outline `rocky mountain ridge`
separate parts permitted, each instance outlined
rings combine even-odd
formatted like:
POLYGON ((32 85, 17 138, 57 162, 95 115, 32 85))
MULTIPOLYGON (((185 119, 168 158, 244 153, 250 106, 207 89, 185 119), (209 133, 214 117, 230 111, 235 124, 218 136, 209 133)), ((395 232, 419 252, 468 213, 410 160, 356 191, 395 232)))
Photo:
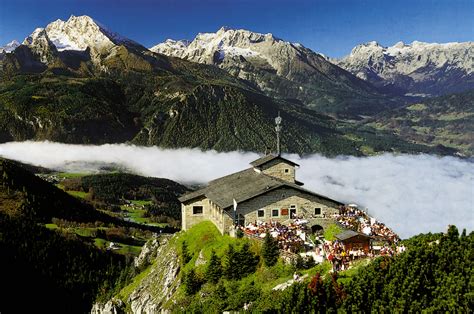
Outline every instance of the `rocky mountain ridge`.
POLYGON ((17 40, 12 40, 12 41, 3 46, 0 47, 0 54, 5 53, 9 53, 15 50, 20 44, 17 40))
POLYGON ((216 33, 199 34, 193 42, 166 41, 164 50, 190 52, 188 57, 200 61, 195 62, 154 52, 114 33, 87 16, 72 17, 65 21, 58 20, 36 30, 18 47, 10 53, 3 54, 0 69, 0 141, 25 140, 29 139, 92 144, 132 142, 141 145, 159 145, 163 147, 199 147, 203 149, 263 151, 274 143, 273 119, 280 111, 285 120, 287 133, 282 139, 282 147, 288 151, 302 154, 318 152, 327 155, 347 154, 362 155, 377 151, 426 152, 432 148, 413 144, 388 133, 384 133, 350 123, 405 105, 402 100, 377 93, 371 85, 328 61, 324 57, 299 44, 283 41, 270 34, 259 34, 244 30, 221 29, 216 33))
POLYGON ((388 91, 412 95, 433 96, 474 89, 474 42, 455 42, 440 44, 415 41, 410 44, 400 42, 390 47, 385 47, 373 41, 355 47, 349 55, 339 60, 331 58, 331 61, 352 73, 356 76, 388 91))
MULTIPOLYGON (((191 41, 182 40, 178 41, 169 39, 150 48, 151 51, 199 63, 214 65, 227 71, 232 75, 250 82, 269 96, 284 99, 297 99, 310 107, 338 111, 334 103, 344 103, 350 106, 357 106, 359 102, 370 103, 375 103, 378 96, 376 90, 370 85, 331 63, 322 55, 314 52, 298 43, 293 43, 280 39, 269 33, 263 34, 241 29, 231 29, 223 27, 214 33, 200 33, 191 41)), ((385 107, 378 102, 378 106, 373 106, 372 110, 385 107)))
POLYGON ((123 54, 134 52, 144 58, 151 54, 146 48, 131 40, 109 30, 101 24, 88 16, 72 16, 67 21, 57 20, 50 23, 45 27, 36 28, 24 41, 9 54, 3 56, 4 63, 3 70, 9 73, 20 72, 42 72, 50 68, 59 68, 64 75, 64 70, 71 71, 82 75, 86 74, 106 72, 110 70, 109 63, 114 62, 118 58, 124 58, 123 54))

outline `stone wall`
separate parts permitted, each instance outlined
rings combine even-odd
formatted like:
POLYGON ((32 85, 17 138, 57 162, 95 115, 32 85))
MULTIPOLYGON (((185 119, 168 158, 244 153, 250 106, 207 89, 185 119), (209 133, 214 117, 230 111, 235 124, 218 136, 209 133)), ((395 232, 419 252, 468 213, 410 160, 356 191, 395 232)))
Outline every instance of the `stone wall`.
POLYGON ((194 200, 193 202, 186 203, 182 203, 182 230, 187 230, 194 225, 206 220, 209 220, 210 214, 211 213, 210 208, 211 206, 208 198, 202 197, 204 198, 194 200), (203 214, 193 214, 193 206, 203 206, 203 214))
POLYGON ((295 181, 295 167, 292 165, 288 163, 278 159, 277 159, 262 165, 261 170, 264 174, 278 178, 287 181, 294 183, 295 181), (289 172, 284 172, 287 171, 289 172))
POLYGON ((311 217, 316 218, 320 217, 322 221, 325 221, 324 217, 328 217, 332 214, 338 212, 338 204, 336 203, 299 190, 288 188, 280 188, 245 202, 238 204, 237 211, 245 216, 245 223, 255 222, 256 220, 267 221, 275 221, 284 222, 290 219, 290 210, 292 205, 295 207, 297 216, 311 217), (314 216, 315 208, 321 208, 321 215, 314 216), (258 210, 264 209, 264 217, 258 217, 258 210), (272 216, 272 210, 278 210, 278 216, 272 216))
POLYGON ((206 220, 212 221, 216 226, 222 234, 228 234, 230 229, 233 225, 233 219, 225 212, 222 209, 207 198, 203 197, 203 198, 182 204, 182 230, 187 230, 194 225, 206 220), (203 214, 193 214, 193 206, 203 206, 203 214))
MULTIPOLYGON (((237 219, 239 214, 243 215, 245 220, 244 224, 252 223, 258 220, 269 222, 270 221, 277 221, 283 223, 287 222, 290 218, 290 213, 293 206, 297 216, 302 216, 306 218, 310 218, 310 225, 318 224, 324 228, 334 220, 326 218, 334 213, 338 212, 338 204, 320 197, 296 189, 288 188, 280 188, 238 204, 237 209, 237 219), (258 217, 258 210, 264 210, 264 217, 258 217), (315 215, 315 208, 320 208, 320 215, 315 215), (278 210, 278 216, 272 216, 273 210, 278 210)), ((233 217, 234 213, 232 208, 226 212, 207 198, 203 197, 193 201, 182 204, 182 229, 187 230, 194 225, 204 221, 209 221, 213 222, 222 234, 228 234, 233 227, 234 222, 233 217), (202 214, 193 214, 193 206, 202 206, 203 210, 202 214)))

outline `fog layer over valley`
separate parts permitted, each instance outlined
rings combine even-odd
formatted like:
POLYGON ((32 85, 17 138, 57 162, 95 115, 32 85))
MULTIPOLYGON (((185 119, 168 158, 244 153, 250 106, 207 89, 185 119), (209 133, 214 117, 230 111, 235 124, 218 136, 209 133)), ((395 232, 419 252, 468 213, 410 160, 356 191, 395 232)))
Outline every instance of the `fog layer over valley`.
MULTIPOLYGON (((469 232, 474 229, 474 162, 451 157, 440 157, 428 155, 399 155, 386 154, 372 157, 348 157, 328 158, 318 155, 306 156, 302 158, 296 155, 285 156, 301 165, 297 172, 297 179, 305 183, 304 187, 313 191, 347 203, 355 203, 368 208, 370 214, 386 224, 404 238, 423 232, 436 232, 445 231, 448 224, 454 224, 459 228, 467 228, 469 232)), ((111 164, 145 176, 162 177, 185 183, 205 183, 211 180, 249 167, 248 163, 260 157, 256 154, 240 152, 219 153, 214 151, 203 152, 197 149, 162 149, 155 147, 141 147, 123 144, 110 144, 98 146, 73 145, 45 142, 13 142, 0 145, 0 156, 40 166, 66 171, 96 171, 101 167, 111 164)))

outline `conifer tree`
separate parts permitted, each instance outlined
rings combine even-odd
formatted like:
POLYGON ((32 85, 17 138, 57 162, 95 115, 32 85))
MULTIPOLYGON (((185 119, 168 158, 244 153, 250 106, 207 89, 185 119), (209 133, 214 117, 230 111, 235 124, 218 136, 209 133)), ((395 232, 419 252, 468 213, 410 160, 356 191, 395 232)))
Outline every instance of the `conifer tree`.
POLYGON ((217 283, 222 276, 222 267, 220 258, 216 255, 214 250, 212 250, 210 259, 207 265, 205 276, 207 281, 213 283, 217 283))
POLYGON ((222 263, 223 269, 223 274, 226 279, 234 279, 237 277, 238 273, 238 267, 236 263, 236 255, 235 250, 232 244, 229 244, 228 248, 224 254, 222 263))
POLYGON ((309 269, 315 266, 316 264, 315 260, 314 260, 313 256, 309 255, 310 256, 306 256, 306 258, 304 260, 304 267, 305 269, 309 269))
POLYGON ((279 255, 279 250, 277 241, 267 232, 264 241, 262 249, 262 256, 264 260, 265 265, 269 267, 275 265, 278 259, 279 255))
POLYGON ((255 272, 259 259, 259 257, 250 251, 250 246, 248 242, 245 242, 238 252, 236 252, 236 264, 240 266, 237 273, 239 279, 248 275, 255 272))
POLYGON ((303 269, 305 265, 305 262, 303 258, 300 254, 297 254, 296 258, 294 259, 293 260, 293 266, 297 269, 303 269))
POLYGON ((195 272, 193 268, 188 272, 188 273, 184 274, 183 281, 185 293, 188 295, 192 295, 199 291, 201 285, 201 281, 195 272))
POLYGON ((191 259, 192 258, 189 253, 186 241, 183 241, 182 244, 181 248, 182 262, 183 266, 187 264, 191 259))

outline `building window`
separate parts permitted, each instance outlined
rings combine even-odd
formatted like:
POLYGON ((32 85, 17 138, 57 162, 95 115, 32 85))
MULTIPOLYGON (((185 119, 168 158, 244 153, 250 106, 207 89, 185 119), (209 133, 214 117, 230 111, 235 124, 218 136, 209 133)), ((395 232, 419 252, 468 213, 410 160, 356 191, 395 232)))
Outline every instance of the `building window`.
POLYGON ((316 215, 321 215, 321 208, 315 208, 314 213, 316 215))
POLYGON ((288 209, 284 209, 284 211, 282 208, 281 215, 285 216, 289 214, 291 219, 292 218, 296 215, 296 207, 298 207, 294 204, 291 204, 289 208, 289 211, 288 209))
POLYGON ((193 213, 194 215, 203 214, 203 206, 193 206, 193 213))
POLYGON ((290 170, 287 168, 285 169, 284 170, 285 173, 289 173, 290 170))
POLYGON ((278 217, 279 213, 279 210, 277 209, 273 209, 272 212, 272 217, 278 217))
POLYGON ((237 223, 237 225, 240 226, 245 226, 245 216, 241 214, 239 214, 237 220, 238 218, 237 223))
POLYGON ((263 209, 259 209, 257 215, 259 218, 265 217, 265 210, 263 209))

